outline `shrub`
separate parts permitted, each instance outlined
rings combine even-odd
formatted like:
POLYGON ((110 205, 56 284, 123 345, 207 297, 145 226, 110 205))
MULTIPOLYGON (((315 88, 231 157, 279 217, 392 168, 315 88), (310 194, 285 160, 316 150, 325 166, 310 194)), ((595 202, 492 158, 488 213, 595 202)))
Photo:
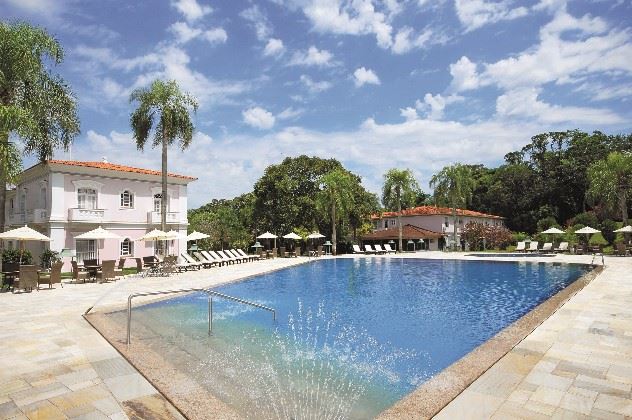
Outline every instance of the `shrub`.
POLYGON ((507 247, 512 241, 512 232, 503 226, 492 226, 477 222, 470 222, 463 227, 462 233, 462 237, 468 244, 471 250, 482 250, 484 246, 488 249, 503 248, 507 247))
POLYGON ((609 244, 613 244, 616 238, 617 234, 613 231, 617 229, 617 223, 609 219, 602 221, 601 226, 602 234, 604 238, 609 244))
POLYGON ((551 216, 541 219, 537 222, 537 226, 538 232, 541 232, 550 228, 551 227, 559 227, 559 226, 555 218, 551 216))
POLYGON ((59 253, 56 251, 54 251, 47 249, 42 254, 40 258, 40 264, 42 268, 46 269, 51 268, 52 264, 61 260, 58 255, 59 253))
POLYGON ((520 242, 526 240, 529 236, 527 233, 523 232, 514 232, 512 235, 513 239, 511 240, 515 243, 520 242))
POLYGON ((599 224, 598 219, 594 212, 585 212, 577 215, 572 219, 572 225, 576 225, 580 224, 584 226, 590 226, 596 228, 599 224))
MULTIPOLYGON (((19 249, 5 249, 2 253, 2 260, 3 264, 10 263, 20 263, 20 255, 21 253, 19 249)), ((32 253, 28 250, 22 250, 21 263, 25 265, 30 265, 33 261, 32 253)))

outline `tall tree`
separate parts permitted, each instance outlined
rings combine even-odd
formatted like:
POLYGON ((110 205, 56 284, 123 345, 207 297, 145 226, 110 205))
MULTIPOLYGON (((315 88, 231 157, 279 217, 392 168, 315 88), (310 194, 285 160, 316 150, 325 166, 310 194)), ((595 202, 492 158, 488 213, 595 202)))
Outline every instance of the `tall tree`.
POLYGON ((473 191, 476 186, 471 167, 457 163, 453 165, 444 167, 441 171, 433 176, 430 181, 430 187, 434 189, 434 195, 437 203, 451 207, 454 227, 453 232, 453 246, 456 247, 457 229, 457 208, 461 207, 465 208, 467 204, 471 199, 473 191))
POLYGON ((153 138, 152 147, 162 146, 162 173, 161 208, 161 230, 166 231, 168 160, 168 147, 178 140, 180 148, 184 150, 190 145, 193 136, 194 126, 191 120, 190 109, 195 113, 198 107, 198 103, 194 97, 187 93, 182 92, 175 81, 168 81, 156 80, 147 88, 140 88, 133 91, 130 96, 130 102, 137 102, 138 106, 131 116, 130 120, 138 150, 143 150, 153 128, 153 138))
POLYGON ((0 22, 0 102, 0 231, 4 231, 5 223, 6 182, 15 182, 22 166, 17 145, 8 141, 12 133, 24 141, 24 153, 35 153, 41 162, 51 157, 54 149, 60 147, 67 149, 79 131, 79 123, 76 111, 76 102, 70 89, 59 76, 52 74, 51 67, 62 62, 64 55, 61 45, 43 29, 24 23, 11 24, 0 22))
POLYGON ((393 211, 397 211, 398 229, 398 249, 400 253, 403 248, 403 229, 401 219, 401 215, 402 209, 414 204, 415 200, 419 195, 420 188, 411 170, 407 169, 400 169, 392 168, 384 176, 384 182, 382 194, 382 201, 387 210, 393 211))
POLYGON ((337 225, 342 218, 349 213, 354 201, 353 198, 354 180, 348 172, 342 169, 336 169, 324 175, 321 179, 321 183, 322 189, 318 195, 317 202, 319 208, 323 211, 329 212, 331 218, 332 232, 332 251, 335 256, 337 253, 337 225))
POLYGON ((632 154, 628 153, 613 152, 608 155, 606 159, 595 162, 588 169, 588 176, 590 184, 588 192, 589 196, 599 200, 608 207, 614 208, 618 208, 624 224, 628 218, 628 195, 632 187, 632 154))

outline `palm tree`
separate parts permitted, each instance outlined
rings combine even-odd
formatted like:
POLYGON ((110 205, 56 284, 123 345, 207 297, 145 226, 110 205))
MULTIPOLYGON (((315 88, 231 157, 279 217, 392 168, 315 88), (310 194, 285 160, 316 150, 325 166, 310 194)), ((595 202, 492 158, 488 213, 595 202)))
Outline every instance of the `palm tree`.
POLYGON ((387 210, 392 211, 397 211, 398 229, 398 248, 400 252, 403 250, 403 228, 401 220, 402 209, 412 205, 420 190, 420 188, 411 170, 407 169, 402 170, 394 168, 388 171, 384 176, 384 182, 382 194, 382 201, 387 210))
POLYGON ((444 167, 441 171, 433 176, 430 181, 430 187, 434 189, 434 193, 435 201, 440 205, 445 205, 451 208, 454 226, 453 235, 453 245, 456 250, 457 236, 457 208, 461 207, 464 208, 471 199, 476 183, 470 167, 457 163, 453 165, 444 167))
MULTIPOLYGON (((0 210, 5 208, 7 182, 14 182, 21 171, 21 159, 17 146, 9 141, 9 135, 14 134, 24 142, 24 150, 25 154, 36 153, 41 162, 52 157, 54 149, 61 147, 67 149, 79 132, 79 123, 76 110, 76 102, 70 89, 61 78, 51 73, 47 62, 57 65, 63 61, 64 54, 61 45, 43 29, 24 23, 11 24, 0 22, 0 102, 0 210)), ((0 211, 0 231, 4 231, 5 221, 4 211, 0 211)))
POLYGON ((332 252, 335 256, 337 252, 337 224, 342 217, 349 212, 353 204, 353 195, 354 181, 352 177, 348 172, 341 169, 336 169, 321 177, 320 181, 322 188, 317 198, 317 204, 321 211, 330 213, 332 226, 332 252))
POLYGON ((632 155, 628 153, 613 152, 608 155, 606 159, 598 161, 589 166, 588 171, 588 176, 590 184, 588 195, 593 198, 599 199, 607 206, 611 208, 618 207, 624 224, 628 219, 628 210, 627 206, 628 194, 632 186, 632 155))
POLYGON ((167 193, 167 159, 168 146, 172 145, 175 140, 179 140, 179 145, 183 151, 189 146, 192 140, 194 129, 189 110, 197 111, 198 104, 195 98, 187 93, 183 93, 175 81, 168 81, 156 80, 147 88, 140 88, 133 91, 130 96, 130 102, 138 102, 138 106, 131 116, 131 125, 138 149, 142 151, 147 143, 152 127, 154 132, 152 146, 155 147, 160 145, 162 149, 162 173, 161 208, 161 230, 166 231, 167 193))

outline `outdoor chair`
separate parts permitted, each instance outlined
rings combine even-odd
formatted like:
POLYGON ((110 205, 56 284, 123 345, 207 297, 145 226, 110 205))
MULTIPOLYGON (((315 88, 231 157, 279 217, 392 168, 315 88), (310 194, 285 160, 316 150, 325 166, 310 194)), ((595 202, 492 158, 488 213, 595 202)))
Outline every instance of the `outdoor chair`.
POLYGON ((322 245, 318 245, 317 250, 317 254, 315 254, 319 257, 323 256, 323 247, 322 245))
POLYGON ((19 275, 18 280, 14 281, 13 286, 13 292, 15 293, 16 289, 31 290, 38 287, 38 270, 37 266, 33 265, 20 265, 19 271, 19 275))
POLYGON ((376 253, 379 254, 385 254, 386 252, 381 246, 380 244, 375 244, 374 247, 376 253))
POLYGON ((525 249, 526 243, 523 241, 519 241, 521 242, 518 242, 516 247, 515 250, 515 251, 520 252, 526 252, 526 247, 525 249))
POLYGON ((294 257, 297 257, 302 255, 301 252, 301 248, 302 247, 298 246, 296 248, 295 246, 294 253, 294 257))
POLYGON ((5 286, 11 287, 16 278, 18 277, 20 264, 18 263, 3 263, 2 266, 2 273, 4 277, 2 285, 3 290, 5 286))
POLYGON ((143 262, 141 258, 135 258, 136 268, 136 274, 137 276, 141 276, 144 275, 143 262))
POLYGON ((227 260, 232 262, 233 263, 242 263, 242 259, 240 258, 236 258, 226 250, 220 250, 216 251, 217 254, 223 257, 227 260))
POLYGON ((220 252, 212 251, 212 250, 207 252, 217 260, 221 261, 225 264, 233 264, 237 261, 228 258, 222 254, 218 253, 220 252))
POLYGON ((586 247, 580 244, 579 244, 575 246, 575 254, 580 255, 582 255, 586 253, 586 247))
POLYGON ((616 246, 616 255, 619 256, 626 256, 628 253, 626 247, 624 243, 617 243, 616 246))
POLYGON ((552 246, 553 244, 549 242, 550 243, 544 243, 542 249, 541 247, 541 252, 550 252, 552 250, 552 246))
POLYGON ((272 248, 271 258, 276 258, 277 256, 277 248, 272 248))
POLYGON ((99 279, 101 283, 106 282, 110 280, 115 280, 115 272, 116 260, 102 260, 101 271, 96 272, 96 276, 97 282, 99 279))
POLYGON ((124 272, 125 258, 119 258, 118 265, 116 269, 115 267, 115 277, 122 277, 124 276, 124 272))
POLYGON ((249 255, 245 253, 242 249, 237 249, 238 254, 242 256, 242 257, 246 257, 250 260, 248 261, 255 261, 260 259, 260 257, 259 256, 255 254, 253 255, 249 255))
POLYGON ((531 243, 530 241, 530 245, 527 251, 532 252, 538 252, 539 250, 538 251, 539 242, 537 241, 532 241, 531 243))
POLYGON ((166 256, 163 261, 160 267, 161 269, 161 274, 164 276, 168 276, 176 272, 182 270, 178 266, 178 257, 174 255, 170 256, 166 256))
POLYGON ((286 248, 284 247, 280 247, 279 250, 279 256, 283 258, 288 257, 288 255, 286 253, 286 248))
POLYGON ((359 245, 355 244, 352 245, 353 253, 356 254, 364 254, 365 252, 360 249, 359 245))
POLYGON ((384 244, 384 250, 388 253, 396 253, 396 251, 391 248, 390 244, 384 244))
POLYGON ((51 269, 49 273, 38 273, 38 289, 40 284, 48 284, 51 289, 53 284, 58 283, 63 287, 61 276, 61 272, 63 264, 64 263, 60 261, 52 264, 51 269))
POLYGON ((374 251, 371 246, 372 245, 366 244, 364 245, 365 251, 365 253, 369 254, 374 253, 374 251))
POLYGON ((228 252, 233 256, 238 259, 242 260, 242 262, 249 262, 250 260, 251 259, 247 256, 243 256, 238 253, 235 249, 230 249, 228 252))
POLYGON ((208 261, 214 261, 217 265, 222 266, 226 263, 225 261, 220 258, 219 257, 219 256, 216 257, 210 254, 208 251, 202 250, 201 253, 208 261))
POLYGON ((554 251, 559 253, 568 251, 569 243, 567 242, 561 242, 558 247, 554 249, 554 251))
POLYGON ((198 251, 194 251, 193 254, 197 259, 197 260, 203 264, 204 268, 210 268, 217 263, 213 260, 209 260, 203 255, 198 251))
POLYGON ((89 273, 85 270, 79 267, 77 262, 75 261, 71 261, 72 271, 72 277, 76 284, 79 280, 83 280, 84 284, 87 279, 89 279, 89 273))
POLYGON ((182 251, 181 255, 185 262, 190 266, 195 269, 201 269, 203 265, 203 264, 197 261, 187 253, 182 251))

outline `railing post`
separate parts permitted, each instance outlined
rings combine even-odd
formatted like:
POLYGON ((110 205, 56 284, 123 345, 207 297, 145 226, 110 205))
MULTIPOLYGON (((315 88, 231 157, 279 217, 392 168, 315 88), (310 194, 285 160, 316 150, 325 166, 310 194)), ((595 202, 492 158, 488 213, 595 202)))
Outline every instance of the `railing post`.
POLYGON ((126 343, 128 347, 129 347, 131 340, 131 317, 132 301, 133 295, 128 296, 128 303, 127 324, 127 336, 126 343))
POLYGON ((208 294, 208 335, 211 336, 212 332, 212 295, 208 294))

